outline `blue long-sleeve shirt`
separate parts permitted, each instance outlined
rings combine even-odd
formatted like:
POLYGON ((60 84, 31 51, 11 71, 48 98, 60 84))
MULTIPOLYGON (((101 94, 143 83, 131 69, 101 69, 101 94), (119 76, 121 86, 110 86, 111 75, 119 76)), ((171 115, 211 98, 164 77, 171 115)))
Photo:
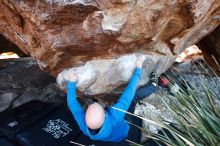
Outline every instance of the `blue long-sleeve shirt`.
POLYGON ((76 84, 77 83, 68 81, 67 90, 67 98, 68 106, 70 109, 74 117, 77 122, 80 129, 83 133, 91 138, 91 139, 96 140, 109 141, 113 141, 117 142, 122 140, 127 137, 129 129, 129 127, 128 123, 124 120, 125 114, 124 112, 114 109, 113 107, 123 110, 127 111, 134 97, 136 88, 141 77, 142 71, 140 68, 136 68, 134 71, 133 75, 128 84, 125 90, 118 100, 118 102, 111 107, 106 110, 105 115, 105 119, 103 124, 100 130, 97 134, 93 135, 90 131, 86 124, 85 119, 85 111, 84 111, 79 103, 76 98, 76 84))

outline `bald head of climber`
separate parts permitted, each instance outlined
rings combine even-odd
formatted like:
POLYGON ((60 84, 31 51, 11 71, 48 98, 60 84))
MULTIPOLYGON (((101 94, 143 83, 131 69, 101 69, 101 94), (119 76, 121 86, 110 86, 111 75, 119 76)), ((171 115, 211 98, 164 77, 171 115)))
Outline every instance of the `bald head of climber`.
POLYGON ((99 104, 96 102, 90 105, 89 106, 87 109, 85 118, 86 124, 89 128, 94 130, 97 129, 101 128, 104 122, 105 118, 105 111, 103 107, 99 104))

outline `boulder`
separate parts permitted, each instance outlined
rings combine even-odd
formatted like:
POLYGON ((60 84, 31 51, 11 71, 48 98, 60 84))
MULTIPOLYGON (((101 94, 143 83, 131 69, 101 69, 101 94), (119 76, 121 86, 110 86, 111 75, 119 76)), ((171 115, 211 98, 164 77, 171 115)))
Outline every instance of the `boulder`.
MULTIPOLYGON (((126 84, 130 79, 135 68, 135 63, 137 56, 134 54, 130 55, 125 55, 116 59, 100 60, 92 61, 88 61, 84 66, 72 68, 65 70, 58 75, 57 80, 58 85, 61 89, 66 90, 66 87, 68 78, 68 74, 75 72, 78 74, 77 85, 77 89, 82 92, 83 92, 87 95, 91 95, 108 94, 114 92, 113 88, 114 89, 121 86, 126 84)), ((139 84, 140 86, 146 84, 149 80, 149 75, 153 70, 159 74, 166 71, 174 61, 176 57, 172 56, 169 57, 165 56, 156 56, 152 57, 151 55, 146 55, 145 61, 143 65, 143 71, 141 80, 139 84)))
MULTIPOLYGON (((80 78, 78 86, 80 90, 90 95, 95 95, 109 91, 125 83, 132 73, 134 67, 133 63, 130 59, 134 61, 133 53, 142 53, 152 60, 152 64, 148 64, 146 68, 147 72, 144 77, 147 78, 148 73, 155 67, 159 74, 168 68, 173 64, 175 55, 179 54, 186 48, 196 43, 208 34, 212 32, 220 23, 220 0, 193 0, 189 1, 179 0, 170 1, 166 0, 162 1, 152 0, 148 1, 144 0, 110 0, 106 1, 98 0, 48 0, 42 1, 38 0, 34 1, 0 0, 0 32, 5 37, 16 44, 22 51, 36 59, 42 69, 46 70, 56 77, 61 72, 69 68, 77 69, 85 79, 80 78), (121 67, 121 60, 126 62, 129 60, 131 64, 121 67), (164 60, 159 62, 157 60, 164 60)), ((59 81, 58 77, 58 83, 62 89, 64 81, 59 81)), ((141 82, 148 82, 146 79, 141 82)))

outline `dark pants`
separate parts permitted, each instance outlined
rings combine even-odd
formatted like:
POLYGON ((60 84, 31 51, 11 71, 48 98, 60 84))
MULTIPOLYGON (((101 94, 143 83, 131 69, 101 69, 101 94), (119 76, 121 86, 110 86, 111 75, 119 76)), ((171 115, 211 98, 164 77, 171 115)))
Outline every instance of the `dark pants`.
MULTIPOLYGON (((131 104, 128 110, 128 112, 133 113, 134 113, 135 107, 138 101, 139 101, 155 92, 156 88, 155 86, 150 83, 147 83, 145 86, 138 89, 135 94, 134 99, 133 99, 131 104)), ((140 143, 141 137, 141 131, 137 128, 131 125, 130 124, 130 128, 127 139, 137 143, 140 143)), ((134 124, 140 127, 142 127, 142 120, 138 118, 131 115, 126 114, 125 119, 129 122, 134 124)))

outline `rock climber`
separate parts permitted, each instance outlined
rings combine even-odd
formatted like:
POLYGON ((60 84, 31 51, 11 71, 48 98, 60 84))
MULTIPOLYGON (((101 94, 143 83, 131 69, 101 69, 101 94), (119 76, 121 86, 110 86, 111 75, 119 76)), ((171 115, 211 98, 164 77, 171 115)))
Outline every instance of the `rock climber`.
MULTIPOLYGON (((77 77, 76 73, 70 74, 68 78, 67 91, 67 98, 68 106, 77 122, 79 127, 82 132, 93 140, 109 141, 118 142, 126 138, 126 137, 130 137, 134 136, 131 131, 129 127, 126 117, 126 113, 122 111, 127 111, 133 114, 135 107, 136 103, 140 100, 155 92, 157 85, 157 79, 155 73, 151 73, 150 80, 145 86, 141 88, 136 91, 138 84, 142 74, 142 66, 145 58, 143 55, 136 58, 136 67, 130 80, 126 88, 122 94, 117 102, 113 105, 105 110, 99 103, 95 102, 87 107, 86 113, 79 103, 76 98, 76 87, 77 77)), ((140 135, 137 136, 140 138, 140 135)))

